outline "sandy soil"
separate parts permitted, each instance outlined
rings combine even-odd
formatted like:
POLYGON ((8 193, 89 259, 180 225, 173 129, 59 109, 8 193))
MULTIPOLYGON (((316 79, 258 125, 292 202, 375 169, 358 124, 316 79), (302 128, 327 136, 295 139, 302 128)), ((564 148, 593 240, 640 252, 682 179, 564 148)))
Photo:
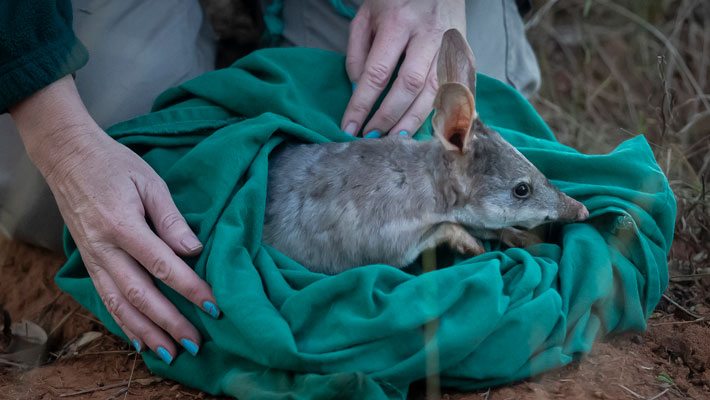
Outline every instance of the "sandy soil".
MULTIPOLYGON (((64 256, 0 238, 0 302, 14 320, 28 319, 37 322, 50 334, 49 343, 50 358, 48 364, 31 369, 0 365, 0 399, 51 399, 83 391, 87 392, 63 398, 80 399, 123 398, 127 391, 129 398, 215 398, 209 395, 152 375, 128 345, 105 330, 103 326, 69 296, 61 293, 52 280, 64 260, 64 256), (86 332, 100 332, 102 336, 75 351, 70 346, 86 332)), ((710 327, 709 321, 710 277, 703 277, 704 281, 672 283, 667 295, 679 302, 678 307, 664 299, 649 323, 649 328, 646 332, 624 334, 596 344, 591 354, 582 361, 515 384, 472 393, 444 392, 441 397, 445 399, 611 399, 710 399, 710 327), (707 317, 698 323, 688 312, 707 317), (688 290, 690 284, 695 290, 688 290)), ((409 398, 426 399, 424 385, 414 385, 409 398)))

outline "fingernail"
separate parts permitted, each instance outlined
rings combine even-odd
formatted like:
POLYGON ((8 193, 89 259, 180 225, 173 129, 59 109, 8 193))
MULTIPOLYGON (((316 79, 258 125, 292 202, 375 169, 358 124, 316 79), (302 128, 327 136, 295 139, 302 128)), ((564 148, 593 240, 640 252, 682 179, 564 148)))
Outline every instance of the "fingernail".
POLYGON ((197 355, 199 348, 195 343, 187 339, 183 339, 182 338, 181 343, 186 350, 193 356, 197 355))
POLYGON ((399 131, 399 135, 408 135, 408 132, 404 130, 400 132, 399 131))
POLYGON ((212 302, 206 301, 202 304, 206 312, 212 317, 216 319, 220 317, 221 311, 212 302))
POLYGON ((354 136, 356 132, 357 125, 353 122, 350 122, 346 127, 344 131, 348 134, 352 136, 354 136))
POLYGON ((353 82, 352 85, 352 91, 354 91, 356 87, 357 83, 355 82, 353 82))
POLYGON ((157 349, 157 353, 160 358, 167 364, 169 365, 173 362, 173 358, 167 350, 162 347, 158 347, 157 349))
POLYGON ((189 252, 193 252, 198 250, 202 248, 202 244, 200 242, 196 237, 192 236, 188 236, 181 241, 181 243, 185 250, 189 252))
POLYGON ((373 130, 364 137, 367 138, 379 138, 381 137, 380 133, 376 130, 373 130))
POLYGON ((140 353, 141 351, 141 346, 139 342, 135 339, 134 340, 133 338, 132 343, 137 352, 140 353))

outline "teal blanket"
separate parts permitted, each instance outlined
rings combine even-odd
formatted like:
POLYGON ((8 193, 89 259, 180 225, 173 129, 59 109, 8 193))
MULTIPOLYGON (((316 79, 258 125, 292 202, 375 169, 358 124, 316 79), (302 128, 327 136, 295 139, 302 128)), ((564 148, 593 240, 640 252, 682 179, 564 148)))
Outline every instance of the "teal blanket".
MULTIPOLYGON (((643 330, 668 281, 666 258, 672 239, 676 201, 646 141, 640 136, 627 141, 607 155, 585 155, 559 143, 529 103, 509 86, 479 74, 476 100, 480 117, 525 154, 559 188, 585 204, 592 214, 588 221, 552 228, 550 242, 530 247, 497 250, 497 243, 487 243, 494 250, 469 260, 440 250, 437 271, 417 275, 417 265, 405 271, 382 265, 357 268, 332 277, 313 273, 261 242, 269 151, 286 140, 313 142, 353 140, 340 131, 339 122, 352 91, 340 55, 313 49, 267 49, 250 54, 229 68, 211 72, 164 92, 157 100, 152 113, 114 126, 108 133, 141 155, 166 181, 177 205, 206 247, 200 256, 187 261, 212 286, 223 317, 215 321, 164 285, 158 285, 200 332, 205 340, 197 358, 184 352, 168 367, 151 352, 142 354, 147 366, 156 373, 214 394, 224 393, 243 399, 405 398, 410 382, 438 373, 442 385, 467 390, 513 381, 566 364, 589 352, 595 339, 618 331, 643 330)), ((104 322, 110 331, 125 338, 98 297, 70 235, 64 239, 68 261, 55 278, 59 286, 104 322)), ((427 123, 417 135, 425 141, 431 133, 427 123)))

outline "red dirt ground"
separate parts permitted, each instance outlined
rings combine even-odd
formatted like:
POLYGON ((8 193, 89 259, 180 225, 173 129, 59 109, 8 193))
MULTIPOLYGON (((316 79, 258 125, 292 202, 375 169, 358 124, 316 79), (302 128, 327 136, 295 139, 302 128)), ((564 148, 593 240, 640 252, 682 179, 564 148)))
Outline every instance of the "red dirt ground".
MULTIPOLYGON (((65 354, 49 364, 29 370, 0 364, 0 399, 52 399, 81 391, 89 392, 62 398, 77 399, 123 398, 129 381, 128 398, 160 399, 165 398, 215 398, 209 395, 152 375, 128 345, 105 330, 103 326, 69 296, 61 293, 52 279, 64 260, 64 256, 0 238, 0 301, 14 320, 29 319, 41 325, 50 334, 48 350, 55 355, 85 332, 96 331, 103 333, 101 337, 73 354, 65 354)), ((595 345, 590 355, 580 362, 511 385, 470 393, 443 392, 442 399, 470 400, 482 398, 491 400, 522 399, 710 399, 710 303, 710 277, 692 281, 692 291, 680 284, 672 284, 667 294, 678 301, 680 308, 664 299, 649 323, 649 330, 638 334, 624 334, 595 345), (698 322, 683 309, 707 319, 698 322), (692 292, 696 294, 683 300, 692 292)), ((414 385, 410 395, 412 399, 427 399, 423 385, 414 385)))

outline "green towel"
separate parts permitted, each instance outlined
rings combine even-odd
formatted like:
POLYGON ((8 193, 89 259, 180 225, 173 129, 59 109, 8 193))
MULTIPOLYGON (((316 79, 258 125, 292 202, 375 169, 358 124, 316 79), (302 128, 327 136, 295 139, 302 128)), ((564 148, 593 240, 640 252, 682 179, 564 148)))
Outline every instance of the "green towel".
MULTIPOLYGON (((607 155, 585 155, 558 143, 534 109, 511 87, 485 76, 478 76, 477 105, 481 120, 497 129, 565 192, 584 202, 592 214, 588 221, 552 228, 551 243, 489 252, 469 260, 440 250, 438 271, 416 275, 417 266, 404 271, 383 265, 366 266, 332 276, 313 273, 261 242, 269 151, 285 140, 316 142, 353 140, 340 131, 339 123, 351 93, 342 56, 316 49, 267 49, 250 54, 229 68, 211 72, 169 90, 158 98, 152 113, 114 126, 108 133, 140 154, 167 181, 175 202, 206 247, 199 257, 187 261, 211 284, 223 317, 215 321, 164 285, 158 286, 199 330, 205 340, 197 358, 183 352, 168 367, 151 352, 142 354, 148 367, 156 373, 214 394, 223 393, 246 399, 404 398, 411 382, 439 372, 442 385, 467 390, 513 381, 566 364, 589 352, 595 338, 626 330, 643 330, 668 281, 666 258, 672 239, 676 201, 643 136, 632 138, 607 155)), ((109 330, 125 338, 101 302, 69 235, 64 235, 68 261, 57 275, 56 282, 105 323, 109 330)), ((423 141, 431 134, 428 123, 417 135, 423 141)))

